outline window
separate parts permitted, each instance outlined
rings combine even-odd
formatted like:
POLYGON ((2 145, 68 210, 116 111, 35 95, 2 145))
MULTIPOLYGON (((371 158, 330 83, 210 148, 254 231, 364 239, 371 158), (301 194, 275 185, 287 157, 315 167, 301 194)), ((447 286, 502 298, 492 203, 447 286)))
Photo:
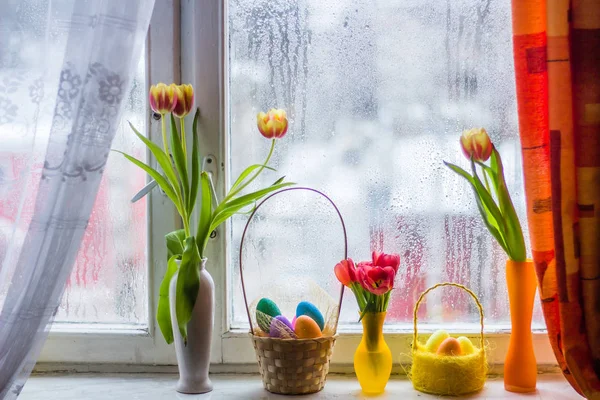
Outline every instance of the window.
MULTIPOLYGON (((199 126, 201 153, 217 161, 207 165, 215 178, 216 191, 221 195, 243 168, 264 158, 269 145, 255 130, 256 112, 272 107, 286 107, 291 124, 288 135, 278 143, 273 162, 278 174, 265 174, 261 184, 269 184, 282 175, 301 185, 314 187, 330 195, 340 208, 348 228, 350 256, 357 260, 368 258, 373 247, 401 253, 402 263, 386 328, 396 364, 409 349, 411 312, 416 296, 429 285, 444 280, 463 282, 480 295, 486 309, 486 326, 492 346, 498 350, 488 358, 491 364, 501 364, 508 341, 508 308, 503 274, 505 257, 481 223, 471 192, 459 178, 443 167, 442 160, 465 163, 457 141, 462 128, 485 126, 503 154, 508 183, 526 230, 519 150, 510 25, 510 5, 488 0, 379 0, 368 4, 357 0, 319 1, 216 0, 180 3, 157 0, 150 30, 145 66, 140 68, 136 99, 125 117, 147 127, 150 137, 160 143, 160 126, 144 113, 145 88, 141 82, 192 82, 202 116, 199 126)), ((132 207, 129 200, 147 178, 115 156, 111 158, 116 174, 105 174, 106 199, 98 198, 96 207, 113 216, 107 223, 112 236, 108 251, 83 246, 59 315, 59 321, 96 323, 82 332, 53 332, 45 347, 41 361, 141 364, 175 364, 174 349, 166 345, 156 326, 154 316, 160 282, 166 267, 165 233, 178 228, 175 210, 158 189, 132 207), (93 282, 93 270, 85 270, 86 255, 103 251, 102 283, 93 282), (74 284, 79 274, 93 283, 81 290, 74 284), (126 229, 129 242, 128 251, 119 251, 126 229), (131 174, 120 173, 125 168, 131 168, 131 174)), ((341 227, 329 204, 314 195, 295 192, 276 197, 257 214, 248 234, 244 260, 252 299, 273 290, 275 281, 283 288, 309 288, 310 280, 323 284, 326 292, 335 299, 340 290, 331 268, 343 257, 341 227)), ((212 351, 213 371, 254 371, 255 355, 247 335, 248 328, 239 280, 239 242, 247 216, 239 216, 218 229, 208 248, 208 268, 216 284, 216 309, 212 351)), ((449 288, 430 298, 420 314, 433 330, 436 324, 454 322, 454 329, 474 336, 477 314, 469 299, 449 288)), ((356 310, 350 292, 346 292, 333 366, 352 363, 352 355, 360 339, 356 310)), ((537 307, 534 318, 536 352, 539 364, 555 364, 545 332, 541 312, 537 307)), ((125 128, 120 128, 115 146, 134 152, 142 149, 125 128)))
MULTIPOLYGON (((472 193, 465 182, 443 166, 442 159, 466 165, 457 139, 462 130, 475 126, 486 127, 503 155, 507 178, 523 227, 527 229, 518 137, 516 99, 513 67, 510 4, 485 0, 453 1, 303 1, 299 2, 236 0, 229 1, 229 57, 231 170, 234 177, 250 162, 263 158, 266 145, 253 125, 256 112, 272 107, 286 107, 291 121, 288 136, 279 143, 274 163, 279 172, 292 181, 323 190, 333 198, 345 218, 349 235, 349 254, 355 261, 369 258, 371 249, 400 253, 402 260, 388 312, 388 323, 411 324, 413 306, 422 291, 436 282, 451 281, 465 284, 479 294, 486 310, 488 330, 508 327, 509 320, 504 268, 506 257, 482 223, 472 193)), ((341 228, 333 211, 317 198, 290 193, 272 201, 271 207, 262 208, 250 232, 245 263, 253 294, 266 293, 277 282, 286 284, 295 276, 309 277, 320 283, 327 276, 327 287, 338 287, 331 268, 342 256, 341 228)), ((433 294, 421 312, 421 319, 434 323, 455 321, 458 329, 475 330, 479 318, 471 298, 450 288, 433 294)), ((236 286, 239 279, 236 253, 246 216, 237 217, 232 225, 231 255, 236 286)), ((234 286, 233 327, 248 326, 240 290, 234 286)), ((342 324, 357 324, 357 308, 349 292, 341 317, 342 324)), ((544 327, 540 307, 536 309, 534 327, 544 327)))

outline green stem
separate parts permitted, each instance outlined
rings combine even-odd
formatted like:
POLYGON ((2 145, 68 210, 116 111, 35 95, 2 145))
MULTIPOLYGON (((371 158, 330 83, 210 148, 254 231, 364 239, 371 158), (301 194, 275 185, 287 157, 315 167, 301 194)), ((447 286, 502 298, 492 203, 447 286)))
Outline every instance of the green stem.
POLYGON ((184 155, 184 157, 187 163, 187 150, 186 139, 184 117, 182 117, 181 119, 180 117, 181 133, 182 148, 184 155))
POLYGON ((187 217, 183 216, 182 217, 183 222, 184 226, 184 230, 186 235, 186 237, 190 237, 191 235, 189 222, 187 217))
POLYGON ((492 190, 491 192, 490 186, 487 175, 486 170, 483 170, 483 175, 486 188, 488 192, 492 195, 492 190))
POLYGON ((170 154, 168 146, 167 136, 166 129, 166 121, 165 123, 166 114, 162 114, 161 117, 161 124, 162 132, 163 144, 164 150, 168 158, 170 159, 170 154))
POLYGON ((255 174, 248 180, 243 184, 238 187, 235 191, 227 195, 226 199, 232 198, 233 197, 240 192, 246 187, 254 180, 256 179, 268 164, 272 155, 274 151, 276 140, 277 139, 273 139, 272 142, 270 150, 267 157, 265 161, 255 174))

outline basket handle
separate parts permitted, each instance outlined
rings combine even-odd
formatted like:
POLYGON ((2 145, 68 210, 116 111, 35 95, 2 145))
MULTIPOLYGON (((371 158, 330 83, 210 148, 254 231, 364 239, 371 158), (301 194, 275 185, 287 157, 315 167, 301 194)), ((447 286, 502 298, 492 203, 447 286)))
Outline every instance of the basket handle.
MULTIPOLYGON (((293 187, 289 188, 286 188, 269 195, 258 204, 250 215, 247 221, 243 231, 240 244, 239 259, 241 284, 251 333, 254 332, 245 286, 243 272, 243 246, 248 227, 254 216, 260 207, 271 198, 279 194, 290 191, 299 190, 309 191, 320 195, 326 199, 334 208, 340 220, 342 226, 344 239, 344 259, 348 259, 348 244, 346 228, 343 218, 338 208, 332 200, 325 194, 315 189, 307 187, 293 187)), ((337 328, 344 292, 344 285, 341 285, 337 316, 335 321, 334 334, 337 332, 337 328)))
POLYGON ((424 291, 420 296, 414 307, 413 321, 414 327, 413 346, 413 350, 416 350, 417 346, 417 335, 418 337, 417 324, 418 320, 417 313, 420 305, 425 296, 430 292, 437 288, 447 286, 453 286, 461 289, 467 292, 474 300, 479 310, 480 318, 480 324, 481 328, 480 333, 480 349, 484 349, 484 317, 483 308, 478 298, 475 293, 466 287, 460 284, 454 283, 447 282, 443 283, 440 283, 433 286, 424 291))

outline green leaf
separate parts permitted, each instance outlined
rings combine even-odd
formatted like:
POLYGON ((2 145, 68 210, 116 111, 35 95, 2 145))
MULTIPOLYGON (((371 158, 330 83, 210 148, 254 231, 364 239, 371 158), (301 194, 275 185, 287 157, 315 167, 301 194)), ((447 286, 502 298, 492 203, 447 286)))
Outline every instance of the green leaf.
MULTIPOLYGON (((133 125, 129 122, 130 127, 138 137, 150 150, 156 159, 157 162, 163 170, 167 178, 171 183, 174 190, 177 195, 178 202, 181 197, 181 192, 179 188, 179 181, 178 181, 171 163, 170 157, 157 145, 138 132, 133 125)), ((178 210, 182 209, 178 206, 178 210)), ((177 202, 173 201, 176 205, 177 202)))
POLYGON ((171 147, 175 164, 181 184, 183 194, 181 203, 187 214, 187 202, 189 198, 189 182, 187 170, 187 161, 183 151, 181 135, 178 132, 174 116, 171 113, 170 117, 171 121, 171 147))
POLYGON ((477 192, 473 186, 474 195, 475 193, 476 203, 483 221, 489 231, 506 253, 508 255, 510 254, 509 250, 507 246, 505 238, 503 236, 497 228, 492 222, 492 218, 493 218, 490 214, 485 208, 480 197, 477 192))
POLYGON ((476 203, 483 221, 490 232, 504 250, 508 253, 505 238, 499 230, 497 221, 495 221, 494 216, 484 207, 483 201, 475 183, 475 179, 463 169, 453 164, 444 161, 445 165, 468 181, 475 195, 476 203))
POLYGON ((166 235, 165 236, 168 253, 168 257, 169 259, 174 256, 180 257, 183 254, 186 235, 184 229, 180 229, 171 232, 166 235))
POLYGON ((198 192, 200 177, 200 157, 199 142, 197 134, 197 124, 199 117, 200 113, 199 108, 196 111, 193 122, 193 126, 192 130, 193 134, 192 165, 192 173, 190 193, 188 205, 188 215, 192 215, 193 210, 195 206, 196 201, 198 192))
POLYGON ((194 237, 189 237, 185 239, 184 250, 180 264, 176 289, 176 314, 179 330, 183 338, 185 343, 187 343, 187 325, 191 319, 194 306, 198 295, 199 285, 199 268, 200 258, 196 242, 194 237))
POLYGON ((181 215, 182 211, 179 206, 178 197, 170 183, 160 173, 151 167, 129 155, 125 153, 118 150, 111 150, 123 155, 124 157, 137 166, 142 169, 152 177, 173 203, 181 215))
POLYGON ((282 183, 285 178, 285 176, 283 176, 280 178, 271 185, 274 186, 279 184, 282 183))
POLYGON ((177 256, 173 255, 168 261, 167 266, 167 271, 166 271, 160 286, 159 293, 159 297, 157 311, 157 321, 164 338, 168 345, 172 343, 174 339, 171 320, 169 294, 169 289, 171 281, 178 268, 176 260, 177 256))
POLYGON ((231 198, 233 194, 237 193, 235 189, 239 186, 243 184, 244 180, 255 170, 262 167, 263 168, 268 169, 272 171, 276 171, 275 169, 263 164, 254 164, 245 169, 239 176, 234 183, 231 188, 228 194, 223 201, 225 202, 231 198))
POLYGON ((496 181, 495 186, 502 213, 507 223, 507 228, 508 232, 507 243, 510 250, 509 255, 512 260, 517 261, 526 261, 526 247, 521 225, 509 193, 507 187, 504 174, 503 167, 500 155, 494 147, 491 157, 491 168, 494 173, 496 181))
POLYGON ((256 191, 232 200, 226 203, 224 202, 216 209, 213 215, 209 232, 211 232, 233 215, 243 208, 249 205, 268 194, 285 187, 294 185, 295 183, 286 182, 288 183, 282 183, 270 186, 264 189, 256 191))
POLYGON ((500 210, 498 206, 491 195, 485 187, 479 178, 477 174, 475 165, 472 159, 471 163, 473 174, 473 182, 478 193, 485 207, 492 215, 498 229, 506 241, 506 223, 500 210))
POLYGON ((207 245, 210 234, 213 230, 210 230, 212 207, 212 187, 208 173, 203 171, 201 175, 201 206, 197 234, 198 246, 201 256, 204 256, 204 251, 207 245))

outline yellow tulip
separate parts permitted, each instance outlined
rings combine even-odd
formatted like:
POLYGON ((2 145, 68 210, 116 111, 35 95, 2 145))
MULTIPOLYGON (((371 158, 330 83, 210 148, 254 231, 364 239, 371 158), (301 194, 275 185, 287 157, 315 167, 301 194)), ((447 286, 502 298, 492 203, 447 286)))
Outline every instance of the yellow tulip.
POLYGON ((174 115, 179 118, 183 118, 185 116, 190 113, 191 109, 193 108, 194 98, 194 90, 192 84, 186 84, 178 85, 172 84, 176 93, 177 98, 177 102, 173 110, 172 110, 174 115))
POLYGON ((167 85, 163 83, 159 83, 156 85, 152 85, 149 92, 149 99, 150 105, 153 111, 164 115, 169 112, 173 111, 176 105, 178 100, 176 90, 172 85, 167 85))
POLYGON ((488 160, 491 154, 493 147, 493 145, 485 129, 483 128, 475 128, 464 131, 461 136, 460 141, 463 152, 468 159, 472 157, 475 161, 479 161, 483 162, 488 160))
POLYGON ((276 109, 272 108, 267 113, 263 112, 258 113, 257 118, 257 125, 260 132, 265 138, 272 139, 277 139, 281 138, 286 134, 288 127, 288 122, 286 112, 282 109, 276 109))

